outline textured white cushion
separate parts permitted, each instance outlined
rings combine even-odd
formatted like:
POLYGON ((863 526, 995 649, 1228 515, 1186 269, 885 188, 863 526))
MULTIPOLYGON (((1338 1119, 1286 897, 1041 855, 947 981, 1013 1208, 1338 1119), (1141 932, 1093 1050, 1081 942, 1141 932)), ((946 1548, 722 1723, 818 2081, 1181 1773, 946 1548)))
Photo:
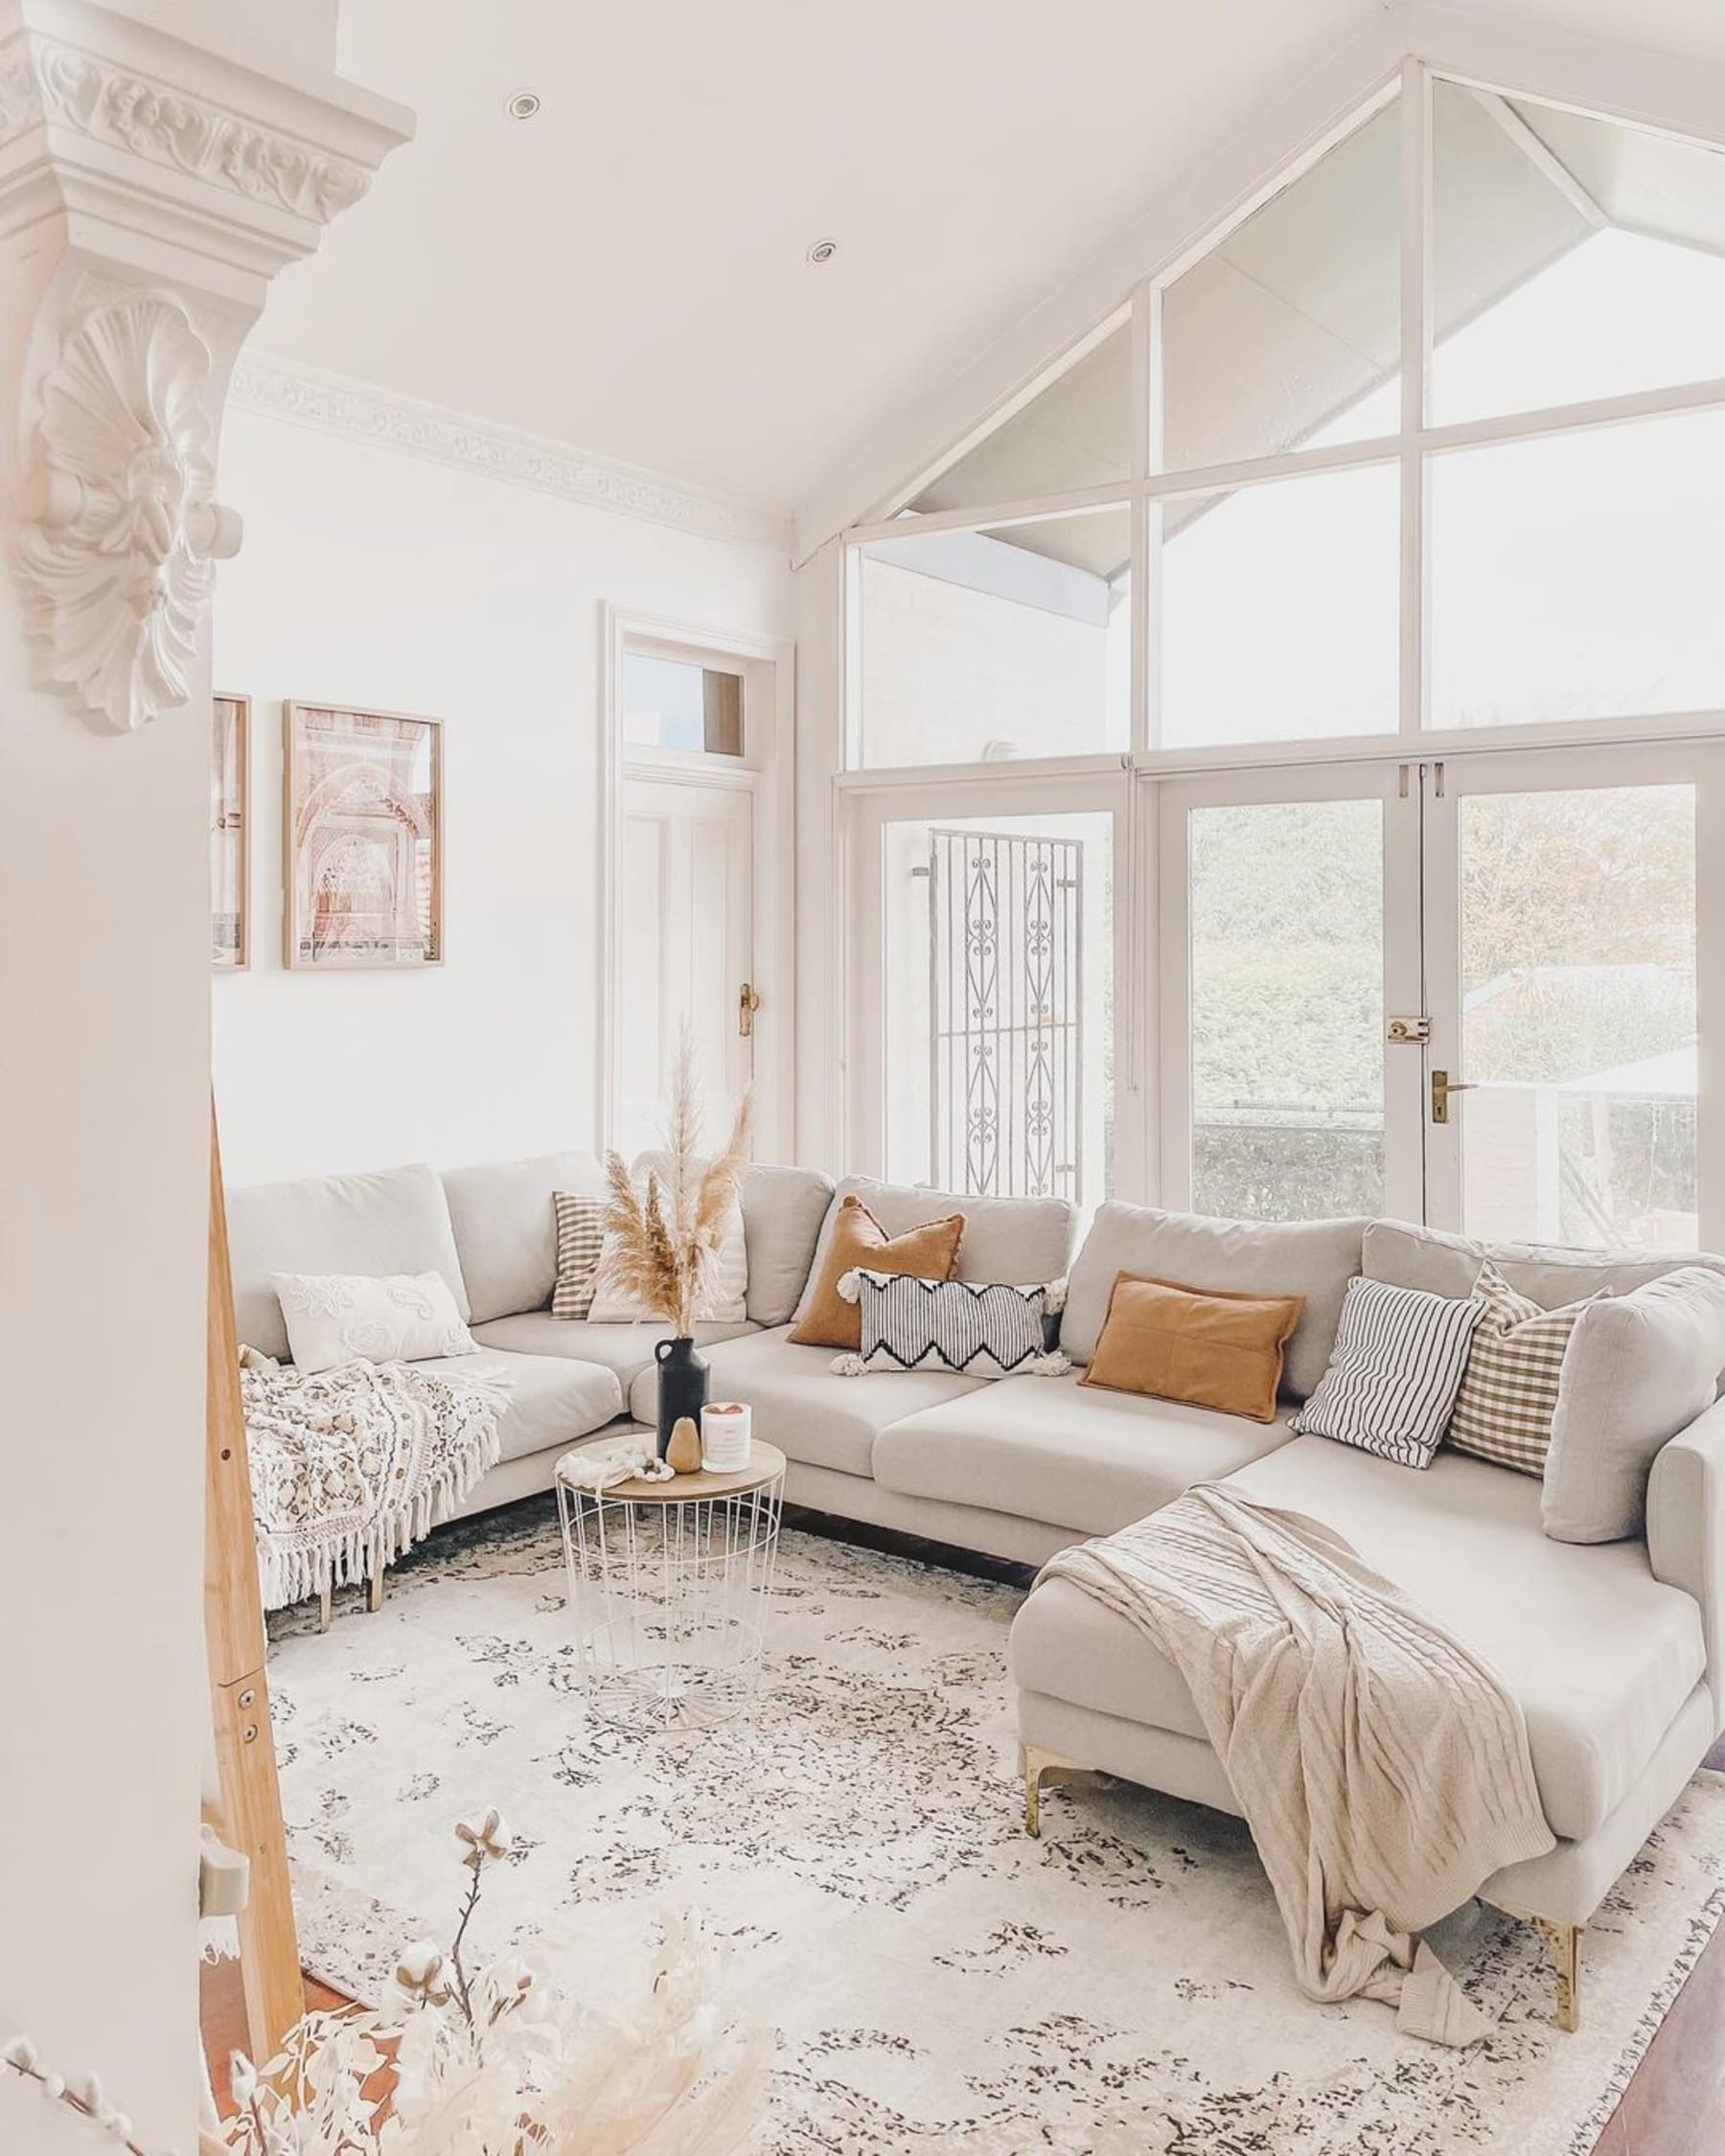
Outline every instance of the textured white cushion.
POLYGON ((377 1364, 455 1357, 473 1352, 475 1347, 447 1282, 435 1272, 388 1276, 279 1273, 272 1274, 295 1366, 309 1374, 359 1360, 377 1364))
MULTIPOLYGON (((1219 1479, 1288 1440, 1287 1427, 1138 1395, 1081 1388, 1075 1373, 1061 1378, 1013 1377, 971 1388, 964 1397, 912 1412, 908 1405, 877 1437, 871 1458, 877 1483, 904 1495, 967 1504, 1091 1534, 1112 1532, 1164 1505, 1195 1482, 1219 1479)), ((911 1378, 898 1377, 840 1387, 845 1393, 902 1400, 911 1378)))
MULTIPOLYGON (((856 1194, 890 1238, 926 1224, 962 1214, 966 1222, 954 1277, 969 1281, 1031 1283, 1058 1279, 1067 1273, 1077 1220, 1076 1209, 1065 1199, 994 1198, 890 1184, 861 1177, 841 1181, 828 1209, 808 1278, 816 1278, 844 1196, 856 1194)), ((799 1317, 809 1296, 806 1286, 795 1312, 799 1317)))
POLYGON ((1235 1222, 1110 1202, 1099 1208, 1072 1267, 1059 1343, 1075 1363, 1088 1363, 1093 1356, 1117 1273, 1125 1272, 1203 1291, 1304 1296, 1305 1308, 1285 1351, 1282 1392, 1293 1399, 1304 1398, 1315 1388, 1327 1365, 1347 1283, 1361 1270, 1363 1220, 1340 1219, 1307 1223, 1235 1222))
POLYGON ((1712 1405, 1725 1358, 1725 1274, 1692 1266, 1670 1273, 1628 1293, 1588 1303, 1578 1318, 1565 1354, 1544 1478, 1542 1514, 1546 1534, 1565 1542, 1597 1543, 1637 1535, 1643 1530, 1647 1478, 1659 1450, 1712 1405))
POLYGON ((1554 1309, 1603 1292, 1619 1296, 1678 1269, 1697 1265, 1725 1274, 1725 1260, 1705 1254, 1652 1253, 1507 1243, 1484 1243, 1444 1231, 1394 1221, 1379 1220, 1366 1223, 1360 1270, 1368 1277, 1458 1298, 1472 1294, 1484 1263, 1488 1259, 1510 1288, 1545 1309, 1554 1309))
MULTIPOLYGON (((751 1405, 753 1435, 781 1448, 792 1461, 832 1468, 846 1475, 868 1477, 877 1434, 894 1420, 967 1394, 998 1388, 944 1372, 913 1371, 878 1384, 847 1382, 833 1373, 830 1347, 793 1344, 782 1328, 739 1337, 702 1351, 710 1367, 709 1398, 740 1400, 751 1405)), ((630 1404, 636 1420, 651 1424, 656 1415, 656 1372, 649 1370, 634 1380, 630 1404)))
POLYGON ((470 1307, 443 1185, 431 1166, 420 1164, 376 1172, 229 1188, 225 1197, 239 1341, 280 1360, 288 1356, 288 1335, 270 1274, 278 1271, 306 1273, 410 1274, 435 1270, 447 1280, 464 1319, 470 1307))
POLYGON ((599 1196, 604 1188, 602 1169, 592 1153, 573 1151, 444 1171, 442 1181, 473 1322, 547 1307, 556 1278, 556 1242, 552 1197, 556 1190, 599 1196))

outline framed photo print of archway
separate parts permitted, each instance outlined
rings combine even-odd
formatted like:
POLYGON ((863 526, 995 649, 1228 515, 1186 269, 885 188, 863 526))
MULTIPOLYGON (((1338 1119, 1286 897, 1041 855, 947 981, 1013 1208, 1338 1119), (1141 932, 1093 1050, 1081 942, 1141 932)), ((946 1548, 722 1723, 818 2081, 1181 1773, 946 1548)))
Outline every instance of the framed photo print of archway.
POLYGON ((290 970, 400 969, 438 965, 443 960, 443 727, 437 720, 297 700, 284 704, 284 960, 290 970))

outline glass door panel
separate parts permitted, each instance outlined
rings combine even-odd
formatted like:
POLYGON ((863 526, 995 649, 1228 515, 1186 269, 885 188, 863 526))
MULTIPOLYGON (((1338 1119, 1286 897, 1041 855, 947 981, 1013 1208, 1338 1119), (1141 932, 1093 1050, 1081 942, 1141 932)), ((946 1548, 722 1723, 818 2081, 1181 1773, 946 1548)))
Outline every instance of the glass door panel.
POLYGON ((1484 1239, 1690 1250, 1703 1239, 1698 1082, 1702 988, 1697 966, 1697 822, 1716 750, 1661 749, 1456 760, 1427 775, 1426 910, 1433 998, 1430 1070, 1447 1081, 1426 1103, 1432 1218, 1484 1239))
POLYGON ((1169 785, 1162 806, 1164 1114, 1162 1158, 1163 1202, 1224 1217, 1288 1219, 1391 1212, 1417 1215, 1420 1203, 1418 1043, 1390 1044, 1390 1020, 1418 1010, 1416 803, 1402 797, 1396 766, 1340 771, 1259 774, 1169 785))

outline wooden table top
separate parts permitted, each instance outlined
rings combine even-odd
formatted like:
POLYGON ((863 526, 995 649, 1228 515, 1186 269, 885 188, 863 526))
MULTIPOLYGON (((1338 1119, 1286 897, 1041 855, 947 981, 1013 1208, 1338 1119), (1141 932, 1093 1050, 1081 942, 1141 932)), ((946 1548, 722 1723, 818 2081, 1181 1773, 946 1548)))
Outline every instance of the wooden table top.
POLYGON ((712 1473, 702 1470, 663 1479, 628 1479, 599 1492, 586 1491, 609 1501, 658 1504, 691 1502, 747 1493, 768 1485, 783 1475, 787 1459, 780 1449, 758 1439, 752 1443, 748 1466, 730 1473, 712 1473))

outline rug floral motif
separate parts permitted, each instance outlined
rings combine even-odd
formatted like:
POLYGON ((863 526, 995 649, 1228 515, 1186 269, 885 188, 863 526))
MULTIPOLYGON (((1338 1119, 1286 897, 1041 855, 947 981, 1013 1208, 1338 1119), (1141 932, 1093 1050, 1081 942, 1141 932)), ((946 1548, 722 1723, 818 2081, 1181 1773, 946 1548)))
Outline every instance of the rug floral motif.
POLYGON ((346 1607, 323 1637, 298 1613, 277 1620, 271 1680, 304 1943, 313 1972, 360 1997, 375 1996, 405 1937, 448 1930, 448 1835, 457 1817, 498 1804, 518 1836, 516 1854, 486 1895, 492 1949, 536 1936, 555 1943, 564 1982, 601 2003, 622 1964, 645 1952, 659 1908, 698 1905, 730 1945, 729 1984, 738 2015, 774 2032, 777 2062, 762 2156, 862 2156, 927 2148, 962 2156, 1424 2156, 1436 2150, 1584 2156, 1725 1903, 1725 1777, 1700 1774, 1607 1899, 1585 1937, 1581 2031, 1561 2035, 1539 1936, 1476 1903, 1446 1922, 1433 1941, 1496 2027, 1484 2044, 1452 2053, 1398 2036, 1390 2011, 1365 2001, 1320 2008, 1299 1994, 1269 1888, 1239 1821, 1103 1779, 1046 1793, 1042 1840, 1024 1835, 1004 1645, 1021 1590, 801 1533, 785 1534, 770 1625, 770 1660, 752 1722, 704 1733, 623 1734, 588 1717, 565 1606, 554 1510, 540 1501, 442 1531, 396 1570, 380 1614, 346 1607))

